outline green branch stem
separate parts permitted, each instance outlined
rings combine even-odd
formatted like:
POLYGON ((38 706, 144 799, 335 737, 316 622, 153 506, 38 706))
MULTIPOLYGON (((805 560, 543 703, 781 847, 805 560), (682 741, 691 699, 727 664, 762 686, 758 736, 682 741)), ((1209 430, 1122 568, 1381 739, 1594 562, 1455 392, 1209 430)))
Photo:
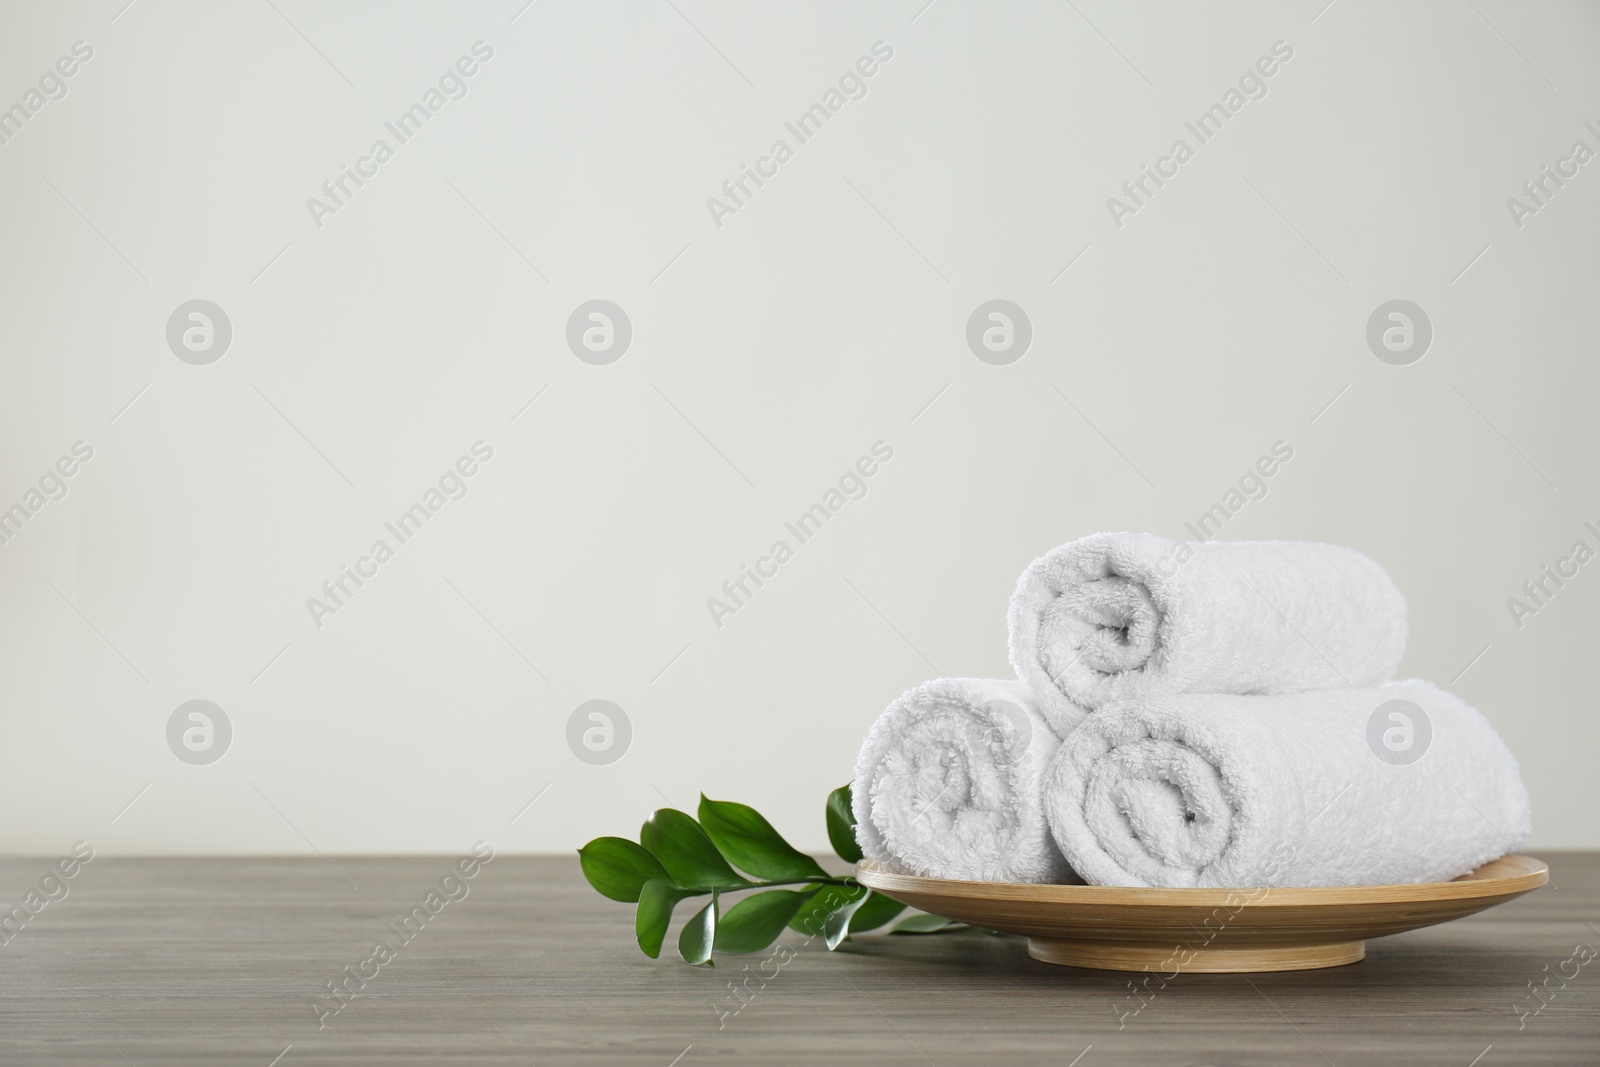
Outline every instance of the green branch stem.
MULTIPOLYGON (((676 905, 685 899, 709 895, 712 899, 683 924, 678 941, 679 953, 688 964, 713 966, 712 952, 752 953, 770 946, 787 928, 823 936, 830 951, 852 936, 893 924, 890 933, 930 933, 960 926, 926 913, 900 918, 907 905, 870 890, 853 876, 829 874, 812 856, 791 846, 756 809, 735 802, 712 800, 702 795, 696 817, 670 807, 656 810, 641 828, 638 842, 612 836, 596 838, 579 850, 581 870, 592 887, 611 900, 635 904, 635 936, 641 951, 651 958, 658 958, 676 905), (727 894, 746 894, 725 911, 720 903, 727 894)), ((831 792, 825 806, 826 827, 835 852, 848 864, 863 858, 857 839, 849 785, 831 792)))
POLYGON ((707 894, 741 892, 748 890, 780 888, 790 886, 837 886, 849 889, 861 888, 859 881, 849 876, 833 876, 819 877, 813 876, 799 879, 749 882, 733 886, 700 887, 678 886, 686 896, 698 896, 707 894))

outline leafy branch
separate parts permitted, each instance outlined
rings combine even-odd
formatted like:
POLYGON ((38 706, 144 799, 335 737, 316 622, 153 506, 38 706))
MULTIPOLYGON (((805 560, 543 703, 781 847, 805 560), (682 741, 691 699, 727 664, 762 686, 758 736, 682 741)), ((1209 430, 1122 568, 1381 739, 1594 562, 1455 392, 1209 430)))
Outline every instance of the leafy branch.
MULTIPOLYGON (((595 890, 615 901, 637 904, 635 924, 637 944, 648 957, 658 958, 677 904, 688 898, 710 896, 710 900, 683 925, 678 938, 679 953, 688 964, 714 966, 711 952, 752 953, 768 947, 788 928, 812 937, 822 934, 830 951, 852 935, 884 927, 903 913, 906 905, 862 886, 854 877, 828 874, 813 858, 792 847, 756 809, 736 802, 711 800, 702 794, 696 818, 672 808, 659 809, 643 824, 638 842, 611 836, 595 838, 578 851, 583 873, 595 890), (753 891, 723 910, 723 895, 753 891)), ((849 785, 831 792, 825 806, 827 832, 834 851, 848 863, 863 858, 856 837, 849 785)), ((915 912, 894 924, 891 933, 930 933, 962 926, 940 917, 915 912)))

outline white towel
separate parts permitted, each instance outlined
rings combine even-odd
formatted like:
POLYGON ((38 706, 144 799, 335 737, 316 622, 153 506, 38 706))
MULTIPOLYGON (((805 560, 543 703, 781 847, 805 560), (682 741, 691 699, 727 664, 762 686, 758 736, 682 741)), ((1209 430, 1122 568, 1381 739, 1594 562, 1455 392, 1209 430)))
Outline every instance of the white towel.
POLYGON ((872 726, 859 755, 852 793, 858 838, 866 858, 887 871, 961 880, 1012 882, 1074 881, 1051 837, 1042 807, 1042 776, 1060 743, 1038 711, 1028 689, 1015 681, 947 678, 926 682, 895 699, 872 726))
POLYGON ((1428 682, 1405 681, 1378 687, 1268 696, 1180 695, 1117 703, 1099 708, 1061 747, 1045 778, 1045 804, 1053 834, 1073 868, 1092 884, 1175 887, 1330 886, 1449 880, 1523 845, 1530 831, 1530 804, 1515 759, 1482 714, 1428 682))
POLYGON ((1148 534, 1094 534, 1059 547, 1034 562, 1022 573, 1009 608, 1010 659, 1019 679, 1032 686, 1051 725, 1064 737, 1087 713, 1109 701, 1180 692, 1272 693, 1375 685, 1391 679, 1404 652, 1407 629, 1405 600, 1383 569, 1362 553, 1336 546, 1295 542, 1180 542, 1148 534))

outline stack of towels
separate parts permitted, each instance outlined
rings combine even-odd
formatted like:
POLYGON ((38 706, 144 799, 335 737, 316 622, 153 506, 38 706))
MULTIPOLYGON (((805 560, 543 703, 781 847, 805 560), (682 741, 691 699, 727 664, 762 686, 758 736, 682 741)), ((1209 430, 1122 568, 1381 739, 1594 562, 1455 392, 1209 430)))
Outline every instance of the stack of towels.
POLYGON ((858 836, 866 857, 884 870, 962 880, 1170 887, 1337 886, 1450 880, 1523 845, 1531 829, 1530 802, 1513 755, 1482 715, 1457 697, 1425 681, 1392 681, 1408 637, 1405 599, 1382 568, 1360 552, 1335 546, 1292 542, 1178 542, 1149 534, 1096 534, 1056 548, 1026 568, 1009 607, 1010 660, 1018 680, 936 678, 903 694, 875 721, 859 755, 853 791, 858 836))

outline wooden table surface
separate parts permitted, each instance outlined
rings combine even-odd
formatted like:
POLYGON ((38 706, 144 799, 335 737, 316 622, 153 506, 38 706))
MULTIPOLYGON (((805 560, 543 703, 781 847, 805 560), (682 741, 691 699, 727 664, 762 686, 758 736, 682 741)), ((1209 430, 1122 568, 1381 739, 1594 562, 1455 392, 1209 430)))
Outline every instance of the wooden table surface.
MULTIPOLYGON (((602 899, 583 883, 575 859, 498 856, 403 945, 386 925, 422 902, 452 862, 444 857, 295 859, 95 859, 0 948, 0 1064, 209 1064, 292 1067, 311 1064, 615 1064, 693 1067, 701 1063, 947 1065, 1005 1062, 1069 1065, 1388 1064, 1494 1067, 1534 1064, 1600 1064, 1600 940, 1600 853, 1550 853, 1553 884, 1509 905, 1452 924, 1371 942, 1366 962, 1325 971, 1251 975, 1181 975, 1158 994, 1135 997, 1128 975, 1054 967, 1029 960, 1022 939, 982 934, 862 937, 833 954, 793 933, 794 957, 746 983, 756 992, 736 1001, 728 985, 760 973, 765 956, 719 956, 715 971, 647 959, 634 947, 631 908, 602 899), (368 959, 380 938, 400 948, 340 1011, 321 1020, 311 1005, 327 984, 368 959)), ((17 905, 46 871, 47 859, 0 859, 0 904, 17 905)))

